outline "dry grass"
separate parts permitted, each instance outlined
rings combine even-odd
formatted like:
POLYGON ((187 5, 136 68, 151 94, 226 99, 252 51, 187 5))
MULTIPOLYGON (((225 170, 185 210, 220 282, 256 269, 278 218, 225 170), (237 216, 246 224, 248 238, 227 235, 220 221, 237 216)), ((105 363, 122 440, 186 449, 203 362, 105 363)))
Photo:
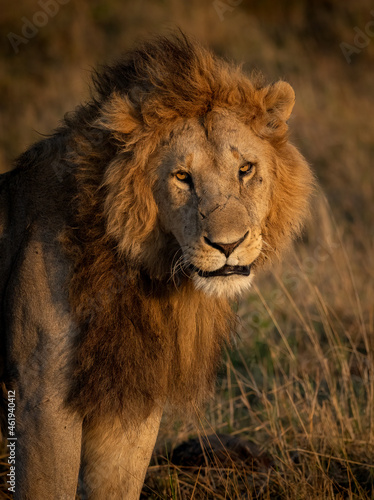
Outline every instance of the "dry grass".
MULTIPOLYGON (((251 294, 236 305, 240 319, 237 346, 226 355, 215 398, 197 424, 163 425, 156 448, 160 450, 149 468, 143 498, 211 499, 365 499, 374 498, 374 270, 373 156, 374 110, 372 95, 374 40, 347 64, 339 48, 339 42, 353 43, 354 27, 363 28, 370 19, 370 2, 363 0, 347 6, 332 0, 320 4, 305 1, 280 3, 244 1, 220 21, 211 3, 147 0, 147 8, 140 2, 83 0, 78 4, 71 1, 16 56, 6 44, 1 50, 0 83, 0 171, 9 168, 10 160, 38 136, 33 129, 48 134, 62 114, 87 96, 86 85, 91 65, 115 56, 149 31, 162 31, 176 24, 210 44, 218 53, 243 61, 248 69, 258 66, 272 79, 284 76, 295 86, 297 100, 291 124, 294 140, 312 164, 328 201, 319 194, 305 238, 278 268, 258 278, 251 294), (192 435, 231 434, 255 444, 269 459, 267 465, 259 467, 238 460, 207 457, 199 467, 173 465, 173 449, 192 435)), ((22 14, 28 17, 35 11, 35 2, 23 0, 0 15, 0 35, 4 38, 9 31, 20 32, 22 14)), ((0 469, 4 478, 4 456, 0 456, 0 469)), ((0 497, 6 499, 4 482, 0 497)))

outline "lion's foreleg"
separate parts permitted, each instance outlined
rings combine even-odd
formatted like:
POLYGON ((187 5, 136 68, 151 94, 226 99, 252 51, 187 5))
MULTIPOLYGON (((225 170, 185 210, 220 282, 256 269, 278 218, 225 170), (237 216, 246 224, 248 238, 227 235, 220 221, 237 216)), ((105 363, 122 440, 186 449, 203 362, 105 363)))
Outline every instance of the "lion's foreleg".
POLYGON ((157 408, 147 419, 129 427, 117 418, 95 418, 88 421, 83 425, 82 487, 88 500, 116 500, 122 498, 128 500, 135 500, 139 498, 147 469, 157 436, 162 412, 162 408, 157 408))
POLYGON ((61 339, 52 339, 42 330, 38 330, 40 345, 30 352, 27 345, 22 346, 27 355, 24 360, 20 349, 13 348, 14 361, 13 366, 16 370, 17 374, 13 381, 12 386, 15 402, 15 415, 16 419, 15 432, 15 500, 73 500, 76 492, 80 462, 82 425, 82 419, 65 405, 65 395, 66 385, 64 373, 65 368, 64 343, 61 339))
POLYGON ((65 404, 71 381, 71 362, 73 358, 74 342, 78 332, 70 313, 65 286, 66 276, 69 269, 58 248, 50 243, 43 244, 44 233, 39 235, 27 244, 14 268, 7 289, 5 305, 6 315, 7 364, 14 403, 15 425, 15 500, 71 500, 75 498, 79 472, 81 449, 82 419, 65 404))
POLYGON ((18 407, 18 412, 25 425, 18 426, 16 448, 16 483, 14 500, 73 500, 76 493, 80 461, 81 443, 81 421, 64 409, 58 401, 52 398, 47 401, 42 402, 37 407, 29 408, 26 405, 22 408, 18 407))

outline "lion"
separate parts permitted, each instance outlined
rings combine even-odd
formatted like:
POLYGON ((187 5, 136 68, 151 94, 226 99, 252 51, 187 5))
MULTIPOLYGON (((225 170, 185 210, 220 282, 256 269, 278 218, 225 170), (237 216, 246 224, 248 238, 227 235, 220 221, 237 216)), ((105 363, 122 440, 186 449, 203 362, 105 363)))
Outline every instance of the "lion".
POLYGON ((225 61, 182 34, 148 40, 117 62, 95 73, 92 99, 66 116, 60 128, 20 156, 13 171, 0 178, 1 269, 0 274, 2 353, 4 364, 2 380, 16 400, 16 499, 75 499, 78 480, 88 499, 138 499, 165 407, 172 414, 193 414, 211 397, 222 348, 233 336, 236 319, 229 302, 250 288, 255 273, 278 257, 302 231, 315 181, 306 160, 288 140, 288 121, 296 98, 293 89, 285 80, 267 85, 260 75, 247 76, 241 68, 225 61))

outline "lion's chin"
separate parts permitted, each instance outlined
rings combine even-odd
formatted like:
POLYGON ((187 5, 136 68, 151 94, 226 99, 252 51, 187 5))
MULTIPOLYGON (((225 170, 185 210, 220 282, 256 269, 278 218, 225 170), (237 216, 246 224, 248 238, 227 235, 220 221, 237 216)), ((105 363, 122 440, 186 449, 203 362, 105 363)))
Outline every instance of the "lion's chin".
POLYGON ((233 298, 249 289, 253 280, 253 273, 250 275, 239 275, 237 274, 224 276, 202 277, 196 273, 192 278, 195 287, 210 296, 233 298))

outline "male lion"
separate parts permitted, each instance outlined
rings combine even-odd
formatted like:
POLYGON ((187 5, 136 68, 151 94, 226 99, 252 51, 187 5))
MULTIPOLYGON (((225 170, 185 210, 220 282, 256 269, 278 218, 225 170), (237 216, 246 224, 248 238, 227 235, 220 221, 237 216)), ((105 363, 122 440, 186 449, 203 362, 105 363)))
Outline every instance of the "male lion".
POLYGON ((249 288, 254 273, 281 251, 301 231, 314 178, 301 154, 288 141, 286 124, 294 103, 294 91, 285 81, 264 85, 259 77, 249 78, 238 68, 218 58, 199 45, 180 35, 149 42, 95 76, 95 94, 91 101, 66 117, 63 126, 51 137, 34 145, 18 159, 15 170, 1 178, 0 206, 1 258, 0 280, 2 341, 5 363, 3 377, 6 387, 16 392, 16 499, 75 499, 79 470, 88 499, 138 499, 165 404, 182 411, 199 406, 211 393, 222 345, 229 339, 235 322, 228 300, 249 288))

